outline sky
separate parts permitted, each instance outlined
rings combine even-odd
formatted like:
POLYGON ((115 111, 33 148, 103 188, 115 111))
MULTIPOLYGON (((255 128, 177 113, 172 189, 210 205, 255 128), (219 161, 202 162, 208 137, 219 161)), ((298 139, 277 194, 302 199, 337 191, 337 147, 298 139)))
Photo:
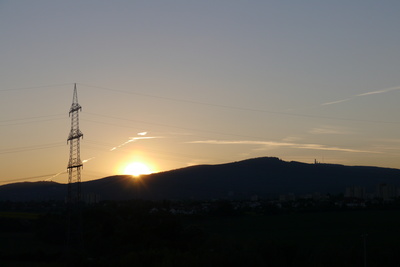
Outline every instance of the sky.
POLYGON ((159 172, 200 164, 217 164, 264 156, 278 157, 283 160, 312 163, 316 160, 323 163, 400 168, 400 32, 400 1, 377 1, 362 0, 330 1, 238 1, 234 0, 106 1, 0 0, 0 168, 0 184, 15 182, 49 180, 67 184, 66 169, 69 157, 68 136, 71 122, 68 114, 76 82, 79 103, 82 107, 80 114, 80 129, 84 135, 81 144, 81 158, 84 162, 82 182, 122 173, 130 163, 138 162, 147 165, 151 172, 159 172))

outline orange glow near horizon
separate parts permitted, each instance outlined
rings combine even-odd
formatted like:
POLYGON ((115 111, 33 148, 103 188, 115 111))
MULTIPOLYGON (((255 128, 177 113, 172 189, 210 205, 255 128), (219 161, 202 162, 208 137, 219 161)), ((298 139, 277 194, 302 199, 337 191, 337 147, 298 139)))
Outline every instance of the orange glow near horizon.
POLYGON ((129 156, 123 158, 116 167, 115 172, 116 174, 130 175, 137 178, 141 176, 141 175, 145 175, 157 172, 157 165, 152 162, 152 158, 146 155, 146 152, 140 150, 136 150, 131 152, 129 156))
POLYGON ((124 172, 125 175, 131 175, 135 177, 139 177, 141 175, 146 174, 150 174, 151 172, 150 168, 145 164, 140 162, 132 162, 125 167, 124 172))

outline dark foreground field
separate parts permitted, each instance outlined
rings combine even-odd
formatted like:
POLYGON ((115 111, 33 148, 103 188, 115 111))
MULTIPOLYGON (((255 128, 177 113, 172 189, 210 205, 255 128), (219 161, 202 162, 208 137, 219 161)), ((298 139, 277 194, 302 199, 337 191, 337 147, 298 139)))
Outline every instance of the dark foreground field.
POLYGON ((240 214, 223 212, 223 209, 200 215, 173 215, 167 210, 169 204, 161 203, 154 209, 154 203, 135 201, 120 203, 104 203, 100 205, 85 208, 83 214, 83 235, 84 245, 81 254, 68 255, 65 248, 66 224, 65 215, 61 212, 0 212, 0 266, 67 266, 68 261, 76 266, 286 266, 364 266, 365 257, 369 267, 400 266, 400 211, 396 209, 378 210, 371 210, 300 211, 278 211, 266 213, 245 212, 240 214))

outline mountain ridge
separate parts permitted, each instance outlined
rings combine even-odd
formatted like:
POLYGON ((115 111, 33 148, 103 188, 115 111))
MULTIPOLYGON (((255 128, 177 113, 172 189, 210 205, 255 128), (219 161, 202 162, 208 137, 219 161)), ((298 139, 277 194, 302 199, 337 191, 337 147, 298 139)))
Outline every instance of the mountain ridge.
MULTIPOLYGON (((307 194, 316 192, 336 194, 343 193, 346 187, 355 186, 365 187, 367 191, 373 191, 378 184, 385 183, 400 187, 400 169, 366 166, 350 166, 335 164, 319 163, 313 164, 294 161, 287 162, 275 157, 261 157, 233 162, 218 164, 207 164, 191 166, 142 176, 138 179, 128 175, 116 175, 102 178, 95 180, 82 182, 82 192, 87 196, 95 196, 102 200, 151 199, 193 199, 232 198, 246 198, 252 195, 258 195, 264 197, 276 197, 280 195, 289 193, 298 194, 307 194)), ((39 200, 65 200, 67 185, 54 182, 41 182, 22 182, 0 186, 0 200, 22 201, 39 200)))

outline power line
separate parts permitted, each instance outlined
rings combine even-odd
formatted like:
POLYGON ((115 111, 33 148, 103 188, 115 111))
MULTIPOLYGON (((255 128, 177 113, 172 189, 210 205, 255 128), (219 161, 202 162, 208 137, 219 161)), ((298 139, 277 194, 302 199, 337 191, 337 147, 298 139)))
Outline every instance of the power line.
POLYGON ((54 117, 61 116, 59 115, 50 115, 48 116, 34 117, 30 118, 26 118, 27 121, 22 121, 25 119, 13 119, 0 121, 0 126, 6 126, 21 125, 33 123, 45 122, 52 121, 61 120, 67 118, 64 116, 59 118, 45 119, 40 119, 38 118, 54 117), (6 122, 11 122, 14 121, 19 121, 21 122, 7 123, 3 123, 6 122))
POLYGON ((18 147, 2 149, 0 149, 0 154, 4 154, 17 153, 31 151, 45 149, 63 146, 65 146, 65 144, 63 143, 49 143, 51 144, 46 144, 30 146, 18 147))
POLYGON ((285 112, 267 110, 250 108, 246 107, 241 107, 229 105, 216 104, 212 103, 182 99, 160 96, 141 93, 110 88, 104 87, 85 84, 81 84, 81 85, 94 88, 115 92, 126 94, 130 94, 142 96, 151 98, 155 98, 172 101, 179 102, 189 103, 199 105, 209 106, 221 108, 238 110, 255 112, 272 114, 279 115, 310 118, 321 119, 338 120, 345 121, 362 122, 373 123, 396 124, 400 124, 400 122, 390 121, 370 120, 358 119, 346 118, 327 116, 316 115, 300 114, 285 112))
MULTIPOLYGON (((217 104, 213 103, 199 101, 183 99, 161 96, 142 93, 123 90, 93 85, 88 84, 78 83, 81 85, 87 87, 125 94, 137 95, 140 96, 178 102, 188 103, 193 104, 206 106, 210 106, 219 108, 239 110, 246 111, 279 115, 295 117, 299 117, 319 119, 335 120, 355 122, 377 123, 384 124, 400 124, 400 122, 396 121, 369 120, 361 119, 348 118, 328 116, 314 115, 285 112, 269 110, 258 109, 246 107, 242 107, 230 105, 217 104)), ((40 89, 40 88, 57 87, 69 85, 73 83, 66 83, 64 84, 59 84, 36 86, 26 87, 0 90, 0 92, 4 92, 21 90, 40 89)))
MULTIPOLYGON (((157 149, 151 149, 147 147, 146 148, 146 152, 148 152, 151 154, 156 156, 156 157, 165 159, 173 161, 169 157, 172 157, 186 159, 192 159, 198 155, 173 152, 169 151, 165 151, 157 149), (168 157, 160 157, 160 154, 165 154, 163 155, 169 156, 168 157)), ((103 148, 94 147, 90 146, 89 147, 90 150, 100 150, 105 152, 114 153, 116 153, 114 151, 110 151, 110 148, 114 147, 115 145, 110 144, 103 142, 96 141, 90 140, 86 140, 85 144, 86 143, 102 146, 103 148)), ((125 153, 130 152, 133 150, 127 147, 122 147, 115 150, 118 152, 122 151, 125 153)), ((224 159, 218 158, 212 158, 215 159, 222 160, 224 159)), ((88 149, 86 146, 84 148, 88 149)))
POLYGON ((36 176, 25 177, 23 178, 18 178, 6 180, 2 180, 0 181, 1 183, 14 182, 19 181, 30 180, 42 178, 49 177, 56 175, 56 173, 52 173, 54 174, 47 174, 36 176))
POLYGON ((24 120, 28 120, 44 118, 60 116, 64 116, 65 118, 65 114, 55 114, 53 115, 47 115, 31 117, 19 118, 10 119, 6 120, 0 120, 0 123, 5 122, 19 121, 24 120))
POLYGON ((54 87, 58 87, 70 85, 73 83, 66 83, 64 84, 60 84, 44 85, 38 86, 22 87, 18 88, 2 89, 0 91, 1 92, 17 91, 24 90, 38 89, 45 88, 54 87))
MULTIPOLYGON (((128 119, 110 116, 91 113, 86 112, 86 114, 103 117, 107 118, 116 119, 134 122, 138 123, 142 123, 146 124, 159 126, 169 128, 173 128, 183 130, 213 134, 225 135, 239 137, 253 138, 260 139, 264 139, 264 137, 260 137, 245 135, 241 135, 237 134, 214 131, 202 129, 183 127, 173 125, 157 123, 148 122, 137 120, 128 119)), ((94 121, 92 120, 82 119, 85 121, 102 124, 115 126, 127 128, 132 128, 132 127, 124 125, 120 125, 112 123, 94 121)), ((195 135, 193 133, 193 136, 201 137, 205 136, 195 135)))

